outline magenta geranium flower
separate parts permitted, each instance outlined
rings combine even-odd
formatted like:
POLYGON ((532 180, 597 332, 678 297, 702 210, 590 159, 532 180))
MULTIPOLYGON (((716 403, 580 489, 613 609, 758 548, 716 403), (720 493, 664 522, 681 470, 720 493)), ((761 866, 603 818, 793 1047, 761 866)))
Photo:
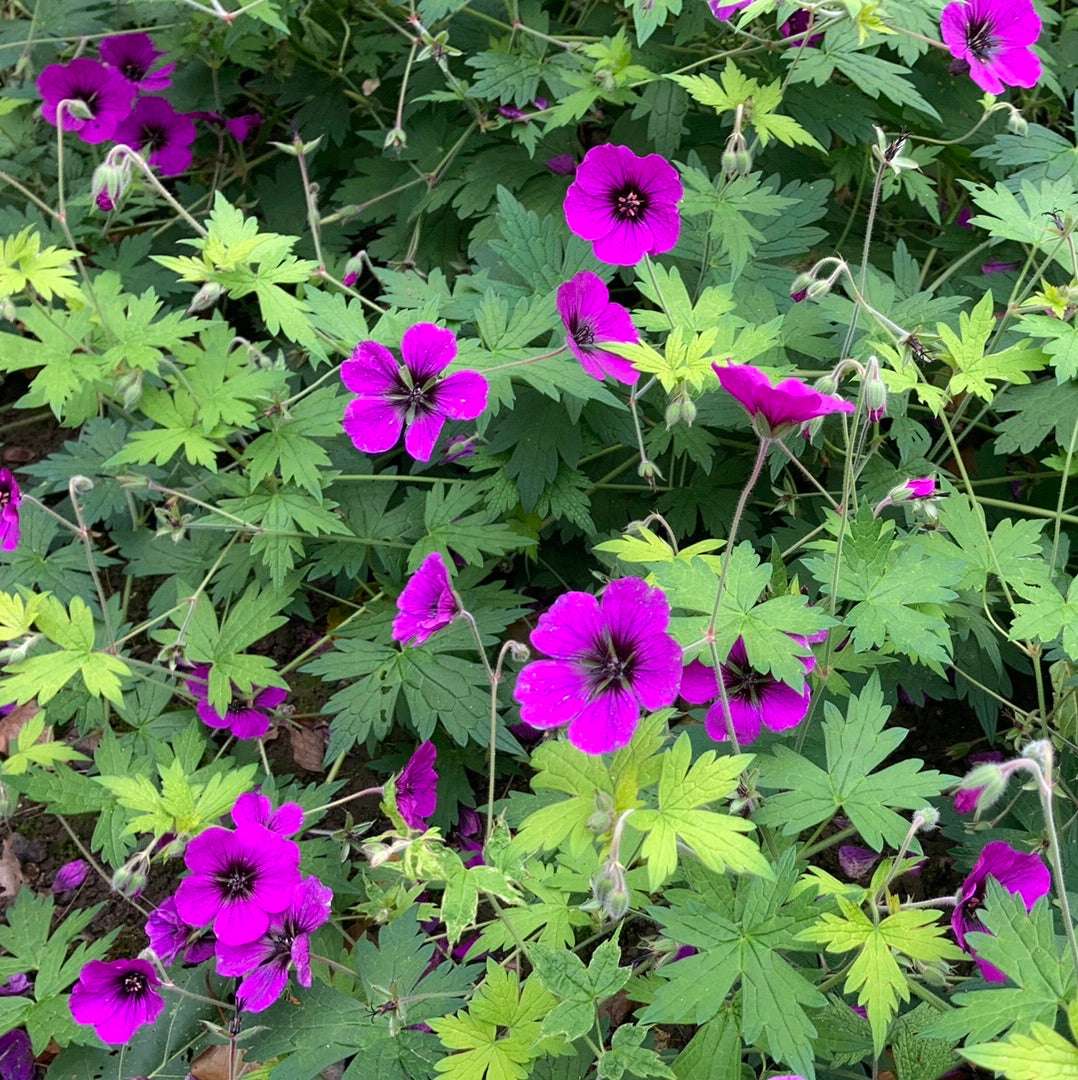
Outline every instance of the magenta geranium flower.
POLYGON ((295 888, 287 908, 272 920, 267 932, 254 941, 241 945, 217 944, 217 974, 228 977, 244 977, 236 992, 237 1006, 244 1011, 254 1013, 264 1011, 277 1000, 286 987, 290 969, 295 971, 297 982, 307 989, 312 983, 310 960, 310 935, 330 919, 333 892, 314 876, 302 880, 295 888))
POLYGON ((428 827, 428 820, 436 811, 438 774, 435 768, 437 752, 435 745, 428 740, 419 745, 395 781, 395 793, 398 812, 410 828, 422 831, 428 827))
POLYGON ((800 380, 791 377, 774 385, 763 372, 751 365, 727 364, 723 366, 712 364, 713 368, 723 388, 735 398, 752 417, 763 420, 772 436, 778 437, 793 427, 832 413, 854 411, 855 405, 836 396, 821 393, 800 380))
POLYGON ((909 494, 909 498, 921 499, 934 497, 937 493, 935 475, 908 479, 905 483, 904 487, 909 494))
POLYGON ((1041 77, 1041 62, 1030 47, 1037 41, 1041 31, 1041 22, 1031 0, 957 0, 945 7, 941 14, 941 36, 955 59, 968 65, 969 76, 980 89, 992 94, 1001 95, 1007 86, 1034 87, 1041 77))
POLYGON ((677 170, 658 153, 640 157, 625 145, 602 144, 591 149, 578 167, 564 199, 564 212, 568 226, 574 234, 592 243, 594 256, 599 260, 617 265, 636 265, 646 253, 655 256, 676 247, 680 230, 680 218, 677 205, 684 192, 677 170))
POLYGON ((175 176, 190 167, 192 160, 192 146, 197 133, 196 123, 189 115, 177 112, 166 99, 158 97, 144 97, 139 99, 130 113, 117 127, 115 137, 117 143, 126 145, 139 152, 165 176, 175 176))
POLYGON ((260 824, 281 837, 291 837, 302 829, 304 821, 304 812, 301 806, 294 802, 284 802, 275 812, 269 798, 257 792, 248 792, 239 797, 233 807, 231 814, 234 825, 238 828, 260 824))
POLYGON ((628 360, 601 348, 603 342, 637 342, 639 337, 628 310, 623 306, 610 300, 607 286, 599 276, 589 271, 582 271, 557 288, 557 308, 566 331, 566 344, 588 374, 601 382, 607 374, 620 382, 631 385, 636 383, 640 374, 628 360))
MULTIPOLYGON (((977 808, 985 787, 976 787, 974 788, 961 788, 956 791, 953 797, 953 804, 956 812, 963 815, 974 812, 977 808)), ((999 751, 986 751, 969 755, 969 761, 970 765, 996 764, 1004 761, 1004 754, 999 751)))
POLYGON ((533 647, 553 658, 530 663, 521 670, 513 695, 521 707, 521 719, 532 727, 544 729, 568 725, 569 742, 586 753, 598 754, 616 750, 630 743, 642 709, 653 711, 670 705, 676 698, 681 675, 681 648, 668 632, 669 605, 663 592, 634 577, 608 583, 600 600, 591 594, 573 591, 562 595, 539 619, 530 639, 533 647))
POLYGON ((208 683, 210 667, 204 664, 194 664, 191 677, 186 680, 186 689, 196 697, 196 713, 207 726, 218 730, 227 729, 235 738, 243 740, 261 738, 269 730, 272 711, 284 703, 288 696, 288 691, 282 688, 256 688, 253 693, 241 698, 234 698, 230 709, 223 715, 217 712, 208 701, 209 688, 208 683))
POLYGON ((53 893, 60 894, 78 889, 85 881, 89 873, 90 867, 86 861, 80 858, 65 863, 57 870, 52 882, 51 889, 53 893))
POLYGON ((156 46, 150 36, 144 33, 116 34, 101 41, 99 47, 100 58, 111 68, 117 71, 134 89, 143 93, 157 93, 171 86, 175 63, 155 66, 158 59, 164 55, 156 46))
POLYGON ((340 369, 343 384, 356 395, 345 409, 343 426, 356 448, 366 453, 380 453, 392 448, 405 430, 405 449, 416 460, 429 461, 446 419, 473 420, 486 409, 488 386, 486 379, 476 371, 460 371, 443 378, 441 374, 457 356, 457 341, 454 332, 429 323, 417 323, 404 333, 401 345, 402 367, 385 346, 371 340, 361 342, 340 369))
MULTIPOLYGON (((812 698, 807 681, 798 690, 780 681, 772 675, 757 671, 749 663, 743 639, 738 638, 721 668, 734 730, 740 743, 747 744, 756 740, 764 727, 776 733, 798 726, 806 715, 812 698)), ((680 696, 694 706, 713 702, 706 717, 705 728, 710 737, 718 741, 725 741, 727 734, 724 711, 713 669, 696 660, 685 666, 681 681, 680 696)), ((800 658, 808 673, 816 664, 812 655, 800 658)))
POLYGON ((91 113, 89 118, 76 117, 66 106, 62 120, 62 130, 76 132, 83 143, 96 144, 112 138, 119 124, 128 113, 135 89, 114 70, 90 58, 78 58, 67 64, 53 64, 44 68, 37 80, 37 88, 42 97, 41 116, 55 128, 58 108, 62 101, 80 100, 91 113))
POLYGON ((244 143, 263 124, 263 116, 258 113, 248 113, 225 120, 225 127, 229 134, 240 143, 244 143))
POLYGON ((21 1028, 16 1028, 0 1037, 0 1076, 7 1080, 34 1080, 38 1074, 31 1040, 27 1032, 21 1028))
POLYGON ((237 945, 253 941, 266 932, 271 917, 286 909, 299 878, 299 846, 256 824, 232 831, 221 828, 211 828, 193 839, 186 848, 185 862, 190 873, 181 883, 175 895, 179 915, 191 926, 202 927, 212 924, 218 939, 226 944, 237 945))
POLYGON ((0 549, 11 552, 17 548, 21 536, 20 515, 19 509, 22 498, 20 486, 11 471, 6 468, 0 468, 0 549))
POLYGON ((711 12, 716 19, 721 22, 729 21, 734 15, 749 6, 752 0, 739 0, 732 4, 721 4, 716 0, 708 0, 708 5, 711 12))
MULTIPOLYGON (((802 8, 794 12, 779 28, 779 34, 781 38, 789 38, 803 34, 809 29, 812 13, 807 9, 802 8)), ((805 47, 817 47, 823 42, 824 34, 810 34, 805 43, 805 47)), ((800 46, 800 41, 792 43, 792 47, 800 46)))
POLYGON ((77 1023, 93 1027, 99 1038, 104 1042, 115 1045, 127 1043, 137 1029, 154 1022, 164 1007, 164 1001, 159 992, 160 980, 150 963, 139 959, 121 959, 111 962, 91 961, 83 967, 70 995, 70 1010, 77 1023))
POLYGON ((214 943, 211 936, 200 930, 194 930, 181 918, 174 896, 169 896, 149 916, 144 928, 151 947, 163 964, 167 967, 175 963, 182 953, 184 963, 189 964, 201 963, 214 953, 214 943))
POLYGON ((1006 974, 978 957, 975 951, 967 942, 969 932, 987 932, 976 915, 983 902, 988 877, 992 877, 1011 894, 1020 896, 1027 910, 1031 911, 1037 901, 1050 892, 1051 882, 1049 870, 1038 853, 1032 852, 1020 852, 1001 840, 985 844, 975 865, 960 889, 957 904, 953 910, 951 924, 957 943, 974 957, 985 979, 991 982, 1002 982, 1006 980, 1006 974))
POLYGON ((398 615, 394 618, 392 633, 393 640, 409 645, 422 645, 438 632, 451 624, 461 610, 451 584, 447 565, 439 552, 432 552, 424 560, 397 598, 398 615))

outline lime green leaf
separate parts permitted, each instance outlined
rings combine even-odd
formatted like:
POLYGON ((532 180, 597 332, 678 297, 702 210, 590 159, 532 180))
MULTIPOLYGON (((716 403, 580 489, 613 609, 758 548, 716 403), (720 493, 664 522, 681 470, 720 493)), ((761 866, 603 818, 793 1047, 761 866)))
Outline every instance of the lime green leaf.
POLYGON ((962 1055, 978 1066, 993 1071, 1009 1080, 1078 1080, 1078 1047, 1044 1024, 1034 1024, 1028 1034, 1012 1033, 1004 1043, 973 1045, 962 1050, 962 1055))

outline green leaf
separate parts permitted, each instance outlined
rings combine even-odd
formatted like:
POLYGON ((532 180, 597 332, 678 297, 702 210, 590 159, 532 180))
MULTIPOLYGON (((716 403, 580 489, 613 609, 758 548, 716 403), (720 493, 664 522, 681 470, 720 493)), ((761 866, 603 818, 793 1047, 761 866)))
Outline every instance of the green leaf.
POLYGON ((754 842, 742 834, 755 830, 752 824, 741 817, 700 809, 735 792, 740 775, 752 760, 752 755, 717 757, 715 751, 707 750, 693 763, 691 743, 687 733, 683 733, 664 756, 658 792, 658 809, 637 810, 631 819, 634 828, 646 834, 640 853, 647 863, 650 889, 655 892, 678 866, 678 844, 688 847, 707 869, 720 872, 728 868, 736 873, 753 873, 770 878, 772 870, 754 842))
POLYGON ((653 1077, 676 1080, 676 1074, 663 1061, 657 1052, 642 1045, 649 1032, 648 1028, 630 1024, 622 1024, 616 1029, 612 1037, 610 1049, 600 1057, 597 1069, 598 1080, 621 1080, 625 1075, 643 1078, 653 1077))
POLYGON ((1015 325, 1018 331, 1043 341, 1042 346, 1056 374, 1057 382, 1063 383, 1078 376, 1078 326, 1050 316, 1037 314, 1027 314, 1015 325))
POLYGON ((532 945, 528 954, 536 975, 544 986, 559 1000, 559 1005, 545 1017, 542 1027, 543 1038, 563 1035, 570 1041, 580 1038, 594 1026, 596 1007, 622 989, 632 975, 631 968, 618 966, 622 947, 616 937, 603 942, 596 950, 586 968, 575 952, 538 943, 532 945))
POLYGON ((851 697, 845 719, 831 702, 825 704, 824 728, 827 771, 783 745, 775 746, 772 757, 761 759, 761 787, 782 790, 768 797, 756 815, 758 823, 781 826, 785 835, 792 836, 806 828, 829 820, 835 813, 844 813, 869 845, 879 852, 885 842, 897 849, 905 837, 909 824, 894 809, 917 810, 928 806, 928 799, 939 794, 951 779, 934 770, 921 771, 922 761, 912 757, 873 772, 906 739, 907 729, 884 727, 889 715, 877 675, 873 676, 859 694, 851 697))
POLYGON ((963 1049, 961 1054, 974 1064, 997 1073, 1011 1080, 1078 1080, 1078 1047, 1045 1025, 1035 1023, 1028 1034, 1015 1033, 1002 1043, 977 1045, 963 1049))
POLYGON ((867 1008, 876 1056, 884 1049, 889 1024, 897 1012, 899 1001, 908 1001, 910 993, 906 978, 896 959, 896 953, 922 963, 962 959, 963 952, 943 936, 949 932, 949 925, 937 922, 942 912, 930 909, 898 911, 874 924, 860 908, 841 897, 835 897, 842 914, 825 913, 816 924, 800 933, 805 940, 825 945, 828 952, 839 954, 857 950, 858 954, 846 977, 845 992, 858 992, 858 1003, 867 1008))
POLYGON ((48 302, 54 295, 65 300, 80 300, 81 292, 75 281, 76 270, 72 260, 78 256, 77 251, 52 246, 42 247, 42 237, 31 225, 19 232, 0 241, 0 298, 16 295, 30 288, 48 302))
POLYGON ((1078 577, 1071 579, 1065 599, 1055 584, 1047 584, 1024 590, 1025 600, 1014 604, 1015 617, 1009 631, 1012 640, 1037 640, 1048 645, 1060 637, 1064 650, 1071 659, 1078 659, 1078 577))
POLYGON ((414 570, 429 553, 437 551, 451 561, 453 550, 470 564, 481 565, 488 555, 499 555, 536 544, 534 539, 513 530, 510 526, 497 521, 498 514, 484 504, 484 491, 477 485, 445 485, 438 483, 433 485, 427 496, 424 508, 424 524, 428 533, 409 551, 409 568, 414 570))

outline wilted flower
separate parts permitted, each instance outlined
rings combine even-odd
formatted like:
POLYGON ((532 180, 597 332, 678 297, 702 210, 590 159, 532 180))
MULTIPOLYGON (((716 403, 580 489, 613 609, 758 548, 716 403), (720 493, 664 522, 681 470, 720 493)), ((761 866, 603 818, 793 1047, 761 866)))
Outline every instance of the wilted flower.
POLYGON ((370 340, 361 342, 341 368, 342 383, 356 395, 345 409, 343 427, 357 449, 367 453, 381 453, 394 447, 404 429, 405 450, 416 460, 429 461, 446 419, 473 420, 486 409, 488 386, 486 379, 476 371, 459 371, 443 378, 441 374, 457 356, 457 342, 454 332, 429 323, 416 323, 405 332, 401 343, 402 367, 385 346, 370 340))
POLYGON ((733 16, 750 5, 751 0, 737 0, 732 4, 721 4, 716 0, 708 0, 708 5, 711 12, 714 17, 721 22, 729 21, 733 16))
POLYGON ((845 844, 838 847, 838 858, 841 869, 849 879, 858 880, 866 878, 880 858, 880 854, 866 847, 855 844, 845 844))
POLYGON ((422 645, 438 632, 449 626, 460 612, 460 606, 451 584, 447 567, 441 553, 433 552, 428 555, 397 598, 397 615, 394 620, 392 634, 394 640, 409 645, 422 645))
POLYGON ((234 825, 238 828, 254 825, 264 826, 281 837, 292 837, 303 828, 304 812, 301 806, 294 802, 285 802, 274 812, 270 798, 257 792, 247 792, 239 797, 232 808, 231 815, 234 825))
POLYGON ((261 826, 248 826, 233 831, 215 827, 200 834, 187 845, 184 858, 190 874, 179 884, 175 897, 180 916, 191 926, 202 927, 212 924, 218 939, 228 945, 246 944, 266 932, 271 916, 281 913, 288 905, 294 887, 299 881, 299 846, 261 826))
POLYGON ((640 374, 628 360, 601 348, 603 342, 637 342, 639 337, 628 310, 623 306, 610 300, 607 286, 599 276, 589 271, 582 271, 557 288, 557 308, 566 331, 568 347, 589 375, 600 381, 608 374, 620 382, 631 385, 636 383, 640 374))
POLYGON ((128 146, 144 155, 149 163, 158 168, 164 176, 174 176, 186 170, 192 163, 192 146, 197 133, 195 122, 188 114, 177 113, 167 99, 156 97, 144 97, 139 99, 130 113, 115 129, 116 142, 128 146))
POLYGON ((194 930, 181 918, 174 896, 169 896, 149 916, 144 928, 151 947, 163 964, 167 967, 175 963, 182 953, 184 963, 191 964, 201 963, 215 952, 213 939, 200 930, 194 930))
MULTIPOLYGON (((751 743, 759 737, 764 726, 776 733, 799 725, 807 713, 811 699, 811 692, 806 680, 798 690, 778 680, 772 675, 755 670, 749 663, 743 639, 738 638, 721 667, 733 727, 739 743, 751 743)), ((705 727, 709 736, 717 741, 723 741, 728 737, 723 706, 714 671, 697 660, 686 666, 681 679, 680 696, 692 705, 713 702, 705 720, 705 727)), ((813 656, 800 657, 808 673, 816 663, 813 656)))
POLYGON ((435 745, 429 739, 419 745, 394 782, 397 809, 409 828, 421 831, 428 827, 428 820, 436 811, 438 774, 435 768, 437 752, 435 745))
POLYGON ((262 738, 269 730, 272 711, 284 703, 288 696, 288 690, 279 687, 257 688, 239 700, 234 699, 231 707, 223 715, 216 711, 208 700, 210 667, 204 664, 194 664, 185 685, 196 699, 196 713, 207 726, 216 729, 228 729, 234 737, 241 740, 262 738))
POLYGON ((19 508, 22 498, 20 486, 11 471, 6 468, 0 468, 0 549, 11 552, 17 548, 21 533, 19 508))
MULTIPOLYGON (((809 9, 803 8, 794 12, 779 28, 779 34, 781 38, 791 38, 805 33, 809 28, 813 13, 809 9)), ((818 47, 822 42, 824 37, 823 33, 810 34, 805 42, 806 47, 818 47)), ((801 41, 792 43, 794 47, 800 46, 801 41)))
POLYGON ((1018 269, 1019 265, 1016 261, 990 260, 982 264, 980 268, 982 274, 989 275, 1012 272, 1018 269))
POLYGON ((543 614, 531 636, 532 646, 554 659, 533 661, 521 670, 513 695, 521 706, 521 720, 537 728, 568 726, 569 742, 586 753, 597 754, 612 751, 629 744, 643 708, 650 711, 670 705, 676 698, 681 672, 681 648, 667 630, 670 609, 664 593, 635 577, 611 581, 600 600, 590 594, 575 591, 564 594, 543 614))
POLYGON ((102 39, 99 46, 99 53, 105 64, 116 71, 136 90, 146 94, 158 93, 171 85, 175 64, 154 66, 159 57, 164 55, 156 46, 150 36, 144 33, 116 34, 102 39))
POLYGON ((1006 86, 1034 87, 1041 77, 1041 62, 1029 46, 1036 42, 1041 32, 1041 21, 1031 0, 957 0, 945 6, 941 14, 941 36, 956 60, 967 65, 970 78, 982 90, 995 95, 1003 94, 1006 86))
POLYGON ((553 156, 545 162, 547 169, 552 173, 559 175, 572 175, 576 172, 577 166, 577 161, 573 154, 565 153, 553 156))
POLYGON ((0 1076, 5 1080, 33 1080, 38 1075, 31 1040, 27 1032, 21 1028, 16 1028, 0 1037, 0 1076))
POLYGON ((734 397, 753 418, 764 421, 769 437, 780 437, 795 426, 832 413, 854 411, 855 405, 836 396, 823 394, 797 379, 791 377, 773 385, 763 372, 751 365, 727 364, 723 366, 712 364, 713 368, 723 388, 734 397))
POLYGON ((136 1030, 154 1022, 164 1007, 164 1001, 159 992, 160 980, 150 963, 139 959, 122 959, 110 962, 91 961, 83 967, 70 995, 70 1010, 76 1023, 92 1026, 102 1041, 114 1045, 127 1043, 136 1030))
POLYGON ((244 1011, 254 1013, 263 1011, 277 1000, 287 985, 289 971, 294 969, 298 984, 308 989, 312 983, 310 960, 310 935, 329 920, 333 891, 314 876, 303 879, 296 887, 287 908, 272 920, 267 931, 256 940, 242 945, 217 944, 216 965, 218 975, 243 978, 236 992, 237 1006, 244 1011))
POLYGON ((641 158, 625 145, 603 144, 590 149, 577 169, 564 201, 564 213, 569 228, 577 236, 592 243, 594 256, 601 261, 618 265, 635 265, 647 254, 660 254, 676 247, 680 230, 680 218, 677 205, 684 192, 677 170, 662 156, 653 153, 641 158))
POLYGON ((66 105, 61 122, 63 130, 75 132, 84 143, 97 144, 112 138, 119 124, 128 113, 135 89, 114 70, 90 58, 78 58, 67 64, 53 64, 44 68, 37 80, 37 88, 42 97, 41 116, 55 128, 60 103, 64 101, 81 101, 89 116, 77 116, 66 105))
POLYGON ((1036 852, 1019 852, 1003 841, 993 841, 984 846, 974 867, 963 883, 951 919, 952 929, 959 945, 973 956, 985 979, 990 982, 1003 982, 1007 978, 1003 972, 978 957, 975 951, 968 943, 966 937, 971 932, 988 932, 978 919, 977 913, 983 902, 988 877, 992 877, 1009 893, 1020 896, 1027 910, 1032 910, 1036 901, 1050 892, 1051 880, 1048 868, 1036 852))
POLYGON ((249 113, 224 120, 224 126, 228 133, 238 142, 242 144, 263 124, 263 116, 258 113, 249 113))
POLYGON ((79 888, 86 881, 90 868, 88 863, 80 858, 65 863, 58 869, 53 879, 51 889, 54 894, 65 893, 79 888))

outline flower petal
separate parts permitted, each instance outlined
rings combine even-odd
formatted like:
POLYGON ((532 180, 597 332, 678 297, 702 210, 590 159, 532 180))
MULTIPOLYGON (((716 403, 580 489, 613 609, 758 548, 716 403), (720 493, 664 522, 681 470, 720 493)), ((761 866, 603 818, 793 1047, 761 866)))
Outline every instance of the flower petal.
POLYGON ((558 597, 548 610, 541 615, 530 639, 534 648, 546 655, 561 659, 577 658, 587 654, 594 649, 603 632, 604 624, 598 599, 591 594, 578 591, 571 591, 558 597))
POLYGON ((514 691, 514 698, 520 705, 521 720, 535 728, 546 729, 562 726, 575 718, 587 703, 587 690, 584 678, 570 663, 557 660, 539 660, 526 665, 519 674, 514 691))
POLYGON ((630 742, 638 722, 640 713, 639 706, 633 695, 621 688, 610 687, 599 694, 583 708, 569 726, 568 737, 572 744, 585 753, 596 754, 611 752, 622 748, 630 742))
POLYGON ((368 340, 359 343, 349 358, 342 364, 340 373, 342 381, 346 388, 357 394, 375 397, 387 394, 397 385, 400 367, 389 349, 377 342, 368 340))
POLYGON ((402 358, 419 386, 442 372, 457 356, 457 339, 453 331, 428 322, 413 324, 403 335, 401 346, 402 358))
POLYGON ((398 443, 403 425, 403 417, 394 405, 379 397, 356 397, 350 401, 344 412, 343 427, 357 449, 366 453, 381 453, 390 449, 398 443))
POLYGON ((488 382, 480 373, 469 370, 462 370, 448 376, 433 388, 432 394, 436 409, 452 419, 465 420, 474 420, 486 409, 489 389, 488 382))
POLYGON ((416 460, 425 462, 429 461, 447 418, 441 412, 433 411, 421 416, 417 416, 409 425, 405 433, 405 449, 416 460))

